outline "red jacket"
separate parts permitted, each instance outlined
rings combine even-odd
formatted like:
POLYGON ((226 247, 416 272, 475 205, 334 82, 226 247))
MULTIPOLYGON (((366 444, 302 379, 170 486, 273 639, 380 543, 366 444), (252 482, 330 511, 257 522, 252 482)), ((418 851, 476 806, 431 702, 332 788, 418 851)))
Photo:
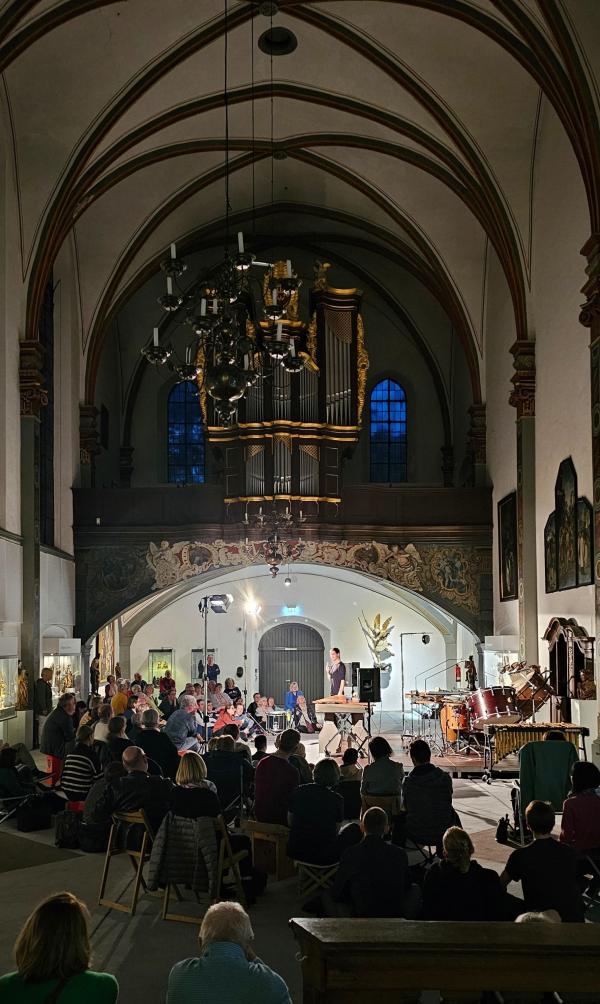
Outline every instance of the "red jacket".
POLYGON ((212 728, 213 734, 224 728, 226 726, 230 724, 236 724, 235 720, 231 715, 228 708, 223 707, 219 709, 217 718, 212 728))

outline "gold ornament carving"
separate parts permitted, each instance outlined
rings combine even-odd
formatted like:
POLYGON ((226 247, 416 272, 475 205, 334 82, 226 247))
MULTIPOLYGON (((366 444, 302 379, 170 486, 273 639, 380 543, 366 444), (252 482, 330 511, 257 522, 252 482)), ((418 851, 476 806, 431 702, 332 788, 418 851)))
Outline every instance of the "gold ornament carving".
POLYGON ((364 325, 362 314, 357 314, 357 423, 360 425, 362 418, 365 400, 367 377, 369 366, 369 358, 365 344, 365 336, 364 325))

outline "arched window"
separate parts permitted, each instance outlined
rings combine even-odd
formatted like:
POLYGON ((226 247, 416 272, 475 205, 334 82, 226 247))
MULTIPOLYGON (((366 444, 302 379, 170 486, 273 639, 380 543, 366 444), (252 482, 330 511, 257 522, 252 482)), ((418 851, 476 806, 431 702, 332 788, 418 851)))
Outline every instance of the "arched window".
POLYGON ((189 381, 184 381, 172 387, 168 399, 168 483, 203 483, 205 479, 205 440, 197 386, 189 381))
POLYGON ((402 387, 393 380, 383 379, 372 388, 370 399, 370 481, 377 483, 392 483, 405 482, 407 478, 407 429, 406 396, 402 387))

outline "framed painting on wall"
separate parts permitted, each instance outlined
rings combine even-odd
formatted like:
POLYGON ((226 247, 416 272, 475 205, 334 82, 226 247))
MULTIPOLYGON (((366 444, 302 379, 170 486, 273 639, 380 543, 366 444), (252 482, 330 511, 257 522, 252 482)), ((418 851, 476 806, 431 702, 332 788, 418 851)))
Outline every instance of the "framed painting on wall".
POLYGON ((557 558, 556 535, 556 519, 554 511, 548 518, 544 531, 545 584, 545 590, 547 594, 557 590, 557 558))
POLYGON ((592 531, 593 521, 592 506, 586 498, 582 497, 577 502, 577 582, 580 586, 592 584, 594 576, 593 537, 592 531))
POLYGON ((516 492, 512 492, 498 502, 498 533, 500 601, 515 600, 518 594, 518 567, 517 544, 517 501, 516 492))
POLYGON ((557 566, 557 586, 558 590, 573 588, 577 585, 577 475, 572 461, 570 457, 560 464, 555 487, 556 512, 557 566))

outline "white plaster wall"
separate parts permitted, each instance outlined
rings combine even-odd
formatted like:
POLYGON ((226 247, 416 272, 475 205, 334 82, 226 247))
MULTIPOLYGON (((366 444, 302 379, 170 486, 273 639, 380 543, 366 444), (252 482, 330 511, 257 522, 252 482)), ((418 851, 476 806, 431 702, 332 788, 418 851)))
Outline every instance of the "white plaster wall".
POLYGON ((40 623, 42 637, 49 626, 64 628, 66 637, 72 636, 75 619, 75 566, 74 562, 43 550, 40 555, 40 623))
MULTIPOLYGON (((258 645, 261 634, 270 627, 286 618, 307 623, 319 630, 324 640, 325 656, 331 644, 338 646, 346 664, 356 660, 370 665, 369 653, 358 622, 362 610, 369 621, 378 613, 393 617, 392 645, 394 653, 389 687, 383 692, 383 706, 389 710, 401 708, 402 690, 399 632, 417 632, 403 640, 405 678, 404 691, 417 688, 444 686, 446 654, 443 633, 432 622, 427 613, 412 609, 399 598, 390 596, 386 586, 352 576, 352 581, 346 581, 326 569, 297 572, 292 568, 292 586, 285 588, 282 574, 274 581, 268 574, 257 576, 250 573, 247 579, 232 576, 219 579, 184 594, 142 626, 133 637, 131 645, 131 673, 147 671, 148 649, 161 647, 174 649, 176 677, 180 688, 190 677, 191 649, 203 646, 203 626, 198 610, 198 602, 205 593, 231 592, 235 601, 226 615, 209 615, 208 646, 216 647, 222 676, 232 674, 243 661, 243 609, 245 600, 251 596, 261 604, 261 611, 256 623, 248 618, 248 690, 253 689, 250 672, 258 668, 258 645), (424 647, 420 636, 427 633, 431 642, 424 647)), ((473 636, 463 647, 473 650, 473 636)), ((409 602, 419 603, 418 597, 410 597, 409 602)))
POLYGON ((22 549, 20 544, 15 541, 0 537, 0 633, 13 636, 20 635, 20 630, 22 619, 22 549))
POLYGON ((512 359, 509 350, 516 337, 514 319, 509 291, 498 258, 491 247, 488 253, 488 267, 486 279, 485 304, 486 360, 485 378, 487 435, 487 460, 489 476, 493 487, 492 515, 494 520, 493 563, 494 634, 518 634, 518 601, 500 601, 499 590, 497 530, 497 502, 516 488, 516 452, 515 409, 508 404, 511 387, 510 379, 513 373, 512 359))
MULTIPOLYGON (((536 463, 537 565, 539 634, 541 638, 552 616, 574 617, 590 634, 594 634, 594 587, 590 586, 549 594, 545 593, 543 532, 547 518, 554 508, 554 486, 560 462, 571 455, 578 475, 578 493, 592 501, 591 406, 589 348, 589 332, 578 322, 585 263, 579 252, 589 235, 589 219, 583 186, 575 157, 553 109, 544 101, 541 116, 534 177, 532 283, 536 340, 536 463)), ((547 657, 543 644, 540 649, 541 658, 547 657)))

